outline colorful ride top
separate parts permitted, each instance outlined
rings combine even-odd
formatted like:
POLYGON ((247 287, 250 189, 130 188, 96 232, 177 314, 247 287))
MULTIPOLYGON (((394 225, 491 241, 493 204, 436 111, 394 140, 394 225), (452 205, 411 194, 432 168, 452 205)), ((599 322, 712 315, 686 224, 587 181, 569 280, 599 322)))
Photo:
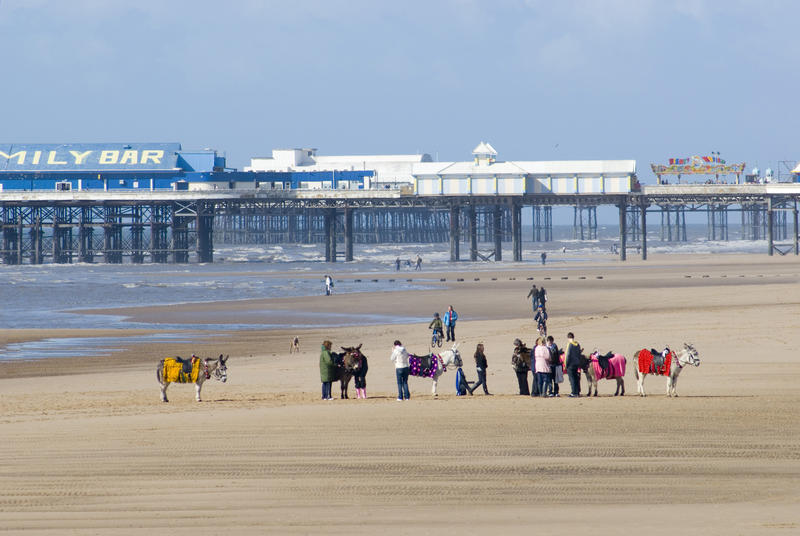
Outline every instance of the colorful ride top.
POLYGON ((693 156, 686 158, 670 158, 667 164, 651 164, 652 171, 656 176, 658 180, 658 184, 662 184, 661 175, 677 175, 679 179, 681 175, 713 175, 715 176, 735 174, 736 178, 736 184, 739 184, 740 175, 744 172, 746 163, 727 164, 725 160, 720 158, 719 153, 715 153, 710 156, 693 156))

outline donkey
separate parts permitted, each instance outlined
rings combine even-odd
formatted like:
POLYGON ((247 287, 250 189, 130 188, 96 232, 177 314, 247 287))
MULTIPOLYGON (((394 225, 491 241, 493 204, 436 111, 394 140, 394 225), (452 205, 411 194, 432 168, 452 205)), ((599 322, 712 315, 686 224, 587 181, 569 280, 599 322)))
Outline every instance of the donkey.
POLYGON ((160 360, 157 370, 157 379, 160 385, 162 402, 168 402, 166 391, 170 383, 194 383, 196 392, 196 401, 201 403, 201 391, 203 383, 213 375, 215 379, 224 383, 227 379, 227 363, 229 356, 220 355, 217 359, 193 357, 190 371, 184 368, 185 361, 178 358, 167 358, 160 360))
POLYGON ((594 396, 597 396, 598 379, 612 379, 616 380, 616 391, 614 396, 624 396, 625 392, 624 381, 627 360, 622 354, 615 354, 607 359, 608 363, 606 369, 601 366, 600 359, 604 359, 607 356, 602 356, 595 350, 587 359, 585 370, 584 368, 588 384, 588 391, 587 396, 592 396, 592 389, 594 389, 594 396))
POLYGON ((344 353, 332 353, 335 366, 335 372, 333 381, 340 381, 340 399, 349 399, 348 392, 349 382, 357 372, 362 363, 363 354, 360 353, 361 344, 356 347, 341 347, 344 353))
POLYGON ((432 396, 438 397, 437 389, 438 381, 442 374, 446 372, 447 366, 461 367, 463 363, 462 359, 458 350, 458 343, 454 343, 451 349, 445 351, 438 355, 434 354, 430 354, 430 366, 426 368, 419 367, 419 360, 425 360, 427 356, 409 356, 411 375, 422 377, 427 377, 432 379, 432 396), (414 360, 418 360, 416 367, 413 360, 414 360))
POLYGON ((645 397, 644 384, 644 378, 648 375, 667 375, 667 397, 678 396, 676 390, 677 380, 679 375, 685 366, 692 365, 696 367, 700 365, 700 361, 698 351, 692 345, 684 343, 683 347, 676 355, 674 352, 670 354, 671 361, 664 364, 665 372, 653 371, 649 365, 645 366, 651 359, 649 350, 645 349, 636 352, 634 359, 634 371, 637 382, 637 389, 639 395, 645 397))

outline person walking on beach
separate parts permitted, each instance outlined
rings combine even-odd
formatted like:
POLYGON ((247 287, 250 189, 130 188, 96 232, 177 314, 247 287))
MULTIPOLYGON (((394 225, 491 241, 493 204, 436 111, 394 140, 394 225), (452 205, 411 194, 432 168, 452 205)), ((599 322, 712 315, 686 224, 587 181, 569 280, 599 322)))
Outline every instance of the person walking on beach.
POLYGON ((422 259, 420 255, 418 253, 416 260, 415 269, 416 271, 420 271, 421 269, 422 259))
POLYGON ((484 344, 482 343, 477 344, 477 345, 474 357, 476 364, 476 368, 478 380, 470 389, 470 395, 477 389, 477 387, 482 385, 485 395, 491 395, 488 390, 486 379, 486 372, 488 365, 486 357, 484 353, 484 344))
POLYGON ((322 400, 332 400, 331 391, 332 383, 335 377, 335 365, 330 351, 332 344, 330 340, 325 340, 321 346, 321 352, 319 361, 320 371, 320 377, 322 385, 322 400))
POLYGON ((396 374, 396 378, 398 390, 398 396, 397 401, 410 400, 410 394, 408 385, 409 367, 409 357, 408 353, 399 340, 394 340, 393 349, 390 359, 394 362, 396 374))
POLYGON ((333 280, 331 276, 326 274, 325 279, 326 295, 330 296, 333 292, 333 287, 334 285, 333 280))
POLYGON ((396 267, 396 271, 399 271, 400 269, 401 259, 398 257, 397 256, 395 263, 396 267))
POLYGON ((514 345, 514 352, 512 356, 512 367, 518 379, 519 391, 519 395, 529 396, 530 392, 527 378, 529 369, 530 359, 530 351, 520 339, 515 339, 513 343, 514 345))
POLYGON ((550 351, 546 344, 547 342, 545 337, 539 337, 536 342, 536 346, 534 349, 534 376, 537 383, 539 396, 546 397, 548 389, 550 374, 550 351))
POLYGON ((574 339, 574 334, 570 331, 567 336, 568 341, 565 352, 565 364, 571 387, 571 393, 568 397, 580 397, 580 359, 582 351, 579 345, 574 339))
POLYGON ((448 311, 444 315, 444 324, 447 330, 447 336, 446 341, 451 341, 455 342, 455 336, 454 331, 458 315, 454 310, 452 305, 448 306, 448 311))
POLYGON ((546 264, 547 253, 546 252, 542 252, 541 255, 541 264, 544 265, 546 264))
POLYGON ((542 308, 546 308, 546 303, 548 299, 548 297, 546 291, 544 287, 540 287, 538 291, 538 305, 542 307, 542 308))
POLYGON ((530 298, 532 299, 532 310, 535 315, 538 308, 539 293, 536 285, 534 283, 525 299, 530 298))

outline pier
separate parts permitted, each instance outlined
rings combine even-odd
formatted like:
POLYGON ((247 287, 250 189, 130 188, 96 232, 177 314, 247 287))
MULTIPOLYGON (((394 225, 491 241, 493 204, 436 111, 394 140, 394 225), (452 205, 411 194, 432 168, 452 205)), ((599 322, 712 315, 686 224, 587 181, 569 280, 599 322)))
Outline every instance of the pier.
POLYGON ((287 190, 107 191, 97 190, 30 192, 5 192, 0 195, 0 263, 23 264, 90 262, 121 263, 164 263, 213 262, 214 240, 229 243, 325 243, 325 261, 352 260, 355 243, 448 243, 451 261, 488 259, 503 261, 502 242, 511 242, 511 261, 522 261, 522 211, 531 210, 534 242, 552 241, 552 207, 573 207, 573 238, 592 241, 597 235, 597 207, 616 206, 619 214, 619 259, 626 260, 631 249, 647 260, 647 214, 660 214, 662 241, 686 241, 686 212, 706 212, 709 240, 729 240, 730 215, 739 212, 743 238, 755 240, 767 239, 767 255, 798 253, 798 206, 800 183, 767 184, 643 186, 640 191, 623 194, 566 194, 544 193, 501 195, 418 195, 402 189, 358 190, 287 190), (488 256, 477 251, 479 243, 491 242, 493 250, 488 256))

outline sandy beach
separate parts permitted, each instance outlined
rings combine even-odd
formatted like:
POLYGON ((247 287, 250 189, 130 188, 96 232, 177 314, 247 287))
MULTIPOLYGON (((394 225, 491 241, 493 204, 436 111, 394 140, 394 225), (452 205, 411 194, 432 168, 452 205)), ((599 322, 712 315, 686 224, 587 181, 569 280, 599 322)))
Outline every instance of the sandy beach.
MULTIPOLYGON (((491 530, 509 534, 623 533, 634 530, 647 534, 800 534, 800 391, 800 329, 800 267, 796 258, 759 255, 664 255, 647 261, 602 259, 584 263, 504 268, 502 264, 479 270, 424 273, 426 289, 93 311, 186 326, 186 337, 198 336, 196 343, 129 344, 114 355, 0 363, 0 532, 11 534, 451 534, 491 530), (430 337, 426 319, 418 323, 364 323, 333 328, 196 332, 188 326, 204 318, 245 325, 288 314, 389 315, 427 319, 451 303, 461 316, 456 329, 468 380, 476 380, 473 353, 478 342, 486 344, 490 396, 455 397, 453 371, 445 373, 434 400, 429 379, 410 378, 412 400, 398 404, 390 354, 392 341, 399 338, 412 353, 425 353, 430 337), (550 332, 561 347, 569 330, 586 350, 616 351, 629 357, 625 397, 613 397, 614 382, 601 382, 599 397, 536 399, 518 396, 510 359, 514 337, 533 343, 535 328, 526 294, 533 283, 547 287, 550 332), (366 400, 348 400, 320 401, 319 345, 327 337, 336 347, 360 344, 370 363, 366 400), (208 381, 197 404, 191 386, 171 385, 169 404, 160 403, 155 367, 162 356, 230 354, 228 383, 208 381), (647 377, 645 399, 637 396, 632 361, 636 349, 695 344, 702 364, 681 373, 677 399, 665 397, 666 378, 647 377), (290 356, 288 343, 297 334, 302 352, 290 356)), ((1 330, 0 345, 48 337, 133 335, 110 326, 108 330, 1 330)))

